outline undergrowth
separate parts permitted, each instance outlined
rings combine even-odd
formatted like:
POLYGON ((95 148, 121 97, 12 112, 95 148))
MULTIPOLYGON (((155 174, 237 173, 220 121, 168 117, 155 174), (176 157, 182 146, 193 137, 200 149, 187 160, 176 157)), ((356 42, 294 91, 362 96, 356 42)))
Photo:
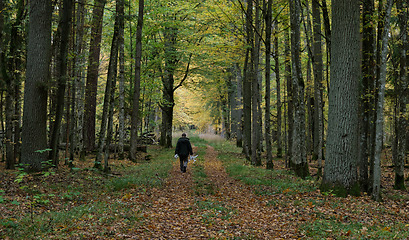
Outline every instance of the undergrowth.
MULTIPOLYGON (((123 227, 131 228, 141 224, 145 218, 141 209, 132 207, 129 200, 133 197, 138 197, 153 187, 160 187, 167 176, 172 166, 173 149, 154 148, 150 153, 153 160, 133 165, 112 165, 113 171, 120 176, 109 176, 91 168, 81 169, 75 171, 56 173, 51 180, 41 175, 35 182, 23 181, 19 183, 22 193, 28 197, 19 197, 12 202, 4 197, 1 191, 0 204, 8 204, 7 206, 22 209, 22 212, 0 217, 0 239, 6 236, 10 239, 76 239, 111 238, 113 231, 109 228, 119 222, 123 227), (29 197, 36 200, 29 201, 24 199, 29 197), (33 214, 24 214, 24 212, 33 212, 33 214)), ((36 177, 27 176, 28 180, 36 177)))
POLYGON ((116 191, 128 188, 134 188, 138 186, 157 187, 161 185, 163 181, 167 176, 172 164, 173 149, 168 149, 160 148, 150 153, 155 161, 150 161, 131 167, 126 170, 126 176, 112 180, 111 184, 114 190, 116 191))

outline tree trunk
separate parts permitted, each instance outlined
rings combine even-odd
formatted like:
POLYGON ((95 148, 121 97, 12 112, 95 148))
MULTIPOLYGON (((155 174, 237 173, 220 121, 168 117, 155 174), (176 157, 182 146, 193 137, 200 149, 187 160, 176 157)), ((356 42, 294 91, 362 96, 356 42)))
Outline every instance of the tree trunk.
POLYGON ((374 54, 375 50, 374 39, 375 33, 373 23, 372 25, 374 10, 374 4, 373 0, 365 0, 363 3, 363 9, 362 18, 363 22, 362 43, 362 80, 360 88, 360 129, 359 146, 359 178, 361 189, 364 191, 368 191, 369 181, 368 166, 369 168, 368 156, 368 140, 370 137, 370 115, 374 108, 372 104, 373 100, 374 90, 373 88, 375 80, 375 59, 374 54))
POLYGON ((291 167, 295 172, 297 176, 304 178, 309 175, 308 163, 306 158, 305 133, 305 115, 304 92, 304 81, 302 76, 301 63, 300 31, 301 9, 301 4, 299 0, 294 1, 290 0, 291 24, 291 48, 292 70, 293 98, 294 108, 294 127, 292 133, 293 142, 292 144, 291 167))
POLYGON ((76 14, 76 23, 74 31, 76 32, 75 38, 74 49, 74 54, 73 67, 74 75, 72 91, 72 101, 71 105, 73 110, 72 109, 71 125, 72 127, 70 131, 72 135, 70 142, 71 153, 70 155, 71 165, 74 160, 74 153, 77 152, 83 153, 83 126, 84 114, 83 116, 84 108, 84 90, 85 86, 84 81, 84 70, 85 60, 83 51, 84 49, 84 35, 85 31, 84 27, 85 23, 85 16, 86 10, 85 6, 86 0, 82 0, 77 3, 76 14))
MULTIPOLYGON (((270 81, 271 83, 270 77, 271 78, 270 74, 271 64, 271 41, 272 19, 272 1, 268 1, 266 6, 265 0, 264 0, 265 20, 266 27, 265 34, 266 34, 265 41, 265 45, 266 49, 265 54, 265 65, 266 63, 265 72, 265 105, 266 103, 265 112, 265 135, 267 160, 266 167, 268 169, 274 169, 274 164, 272 158, 271 136, 270 115, 270 103, 271 99, 270 94, 271 87, 270 81)), ((276 94, 279 95, 279 93, 276 94)))
POLYGON ((316 159, 318 163, 318 177, 322 177, 323 143, 323 99, 322 92, 323 88, 322 84, 323 78, 322 74, 323 72, 323 61, 321 44, 321 22, 319 6, 318 0, 312 0, 312 7, 313 29, 313 42, 312 46, 313 58, 314 84, 314 138, 314 159, 316 159))
POLYGON ((235 108, 234 112, 236 116, 234 121, 237 126, 236 139, 236 146, 239 147, 243 147, 243 120, 242 122, 243 114, 243 84, 243 79, 239 64, 237 63, 233 65, 234 78, 237 83, 237 88, 235 92, 236 96, 235 101, 237 104, 235 108))
POLYGON ((398 14, 398 22, 400 30, 400 37, 401 41, 399 41, 400 53, 400 66, 399 77, 397 82, 398 88, 396 92, 398 97, 397 110, 398 110, 397 117, 395 137, 396 137, 396 154, 393 154, 393 160, 395 169, 395 182, 394 189, 405 190, 404 167, 406 155, 406 133, 407 121, 405 116, 407 115, 407 107, 406 109, 408 94, 409 94, 408 90, 407 61, 407 49, 408 45, 407 40, 407 9, 408 5, 407 1, 399 0, 396 3, 398 14))
POLYGON ((261 115, 260 106, 260 95, 259 72, 260 48, 260 38, 259 34, 261 30, 260 21, 260 11, 259 0, 255 0, 254 4, 255 12, 254 16, 255 24, 254 45, 251 56, 253 64, 253 68, 254 74, 252 80, 252 125, 251 160, 253 165, 260 166, 261 164, 261 148, 260 144, 261 136, 261 129, 262 123, 260 120, 260 113, 261 115))
POLYGON ((51 20, 52 10, 51 1, 47 0, 30 1, 30 7, 29 20, 30 18, 27 52, 27 62, 26 79, 24 93, 24 106, 23 117, 22 140, 22 150, 21 163, 25 165, 26 170, 31 171, 40 171, 42 168, 42 163, 47 160, 48 155, 46 151, 47 145, 47 84, 50 76, 51 44, 51 20))
MULTIPOLYGON (((103 168, 101 163, 103 156, 106 139, 107 127, 109 120, 109 115, 111 104, 111 96, 114 95, 115 91, 114 87, 116 82, 117 71, 118 53, 118 46, 119 24, 119 1, 117 1, 116 10, 115 22, 114 27, 114 32, 111 47, 109 64, 108 69, 107 80, 103 105, 103 109, 102 118, 100 129, 98 145, 98 152, 96 156, 94 168, 101 169, 103 168)), ((108 166, 106 164, 105 168, 106 170, 108 166)))
POLYGON ((136 46, 135 65, 135 77, 132 107, 133 111, 131 117, 131 143, 130 158, 132 161, 136 161, 137 143, 137 132, 139 121, 140 110, 139 109, 140 101, 139 103, 140 93, 141 71, 142 44, 142 32, 143 24, 144 4, 144 0, 140 0, 139 3, 138 20, 137 24, 136 39, 136 43, 135 48, 136 46))
POLYGON ((274 44, 274 55, 273 53, 275 64, 275 69, 274 67, 276 81, 277 103, 277 133, 276 137, 277 141, 277 156, 278 158, 282 158, 282 112, 281 91, 281 86, 280 69, 279 54, 278 35, 278 31, 276 30, 278 27, 278 23, 277 21, 275 25, 274 44))
POLYGON ((84 146, 86 151, 93 151, 95 147, 95 132, 96 110, 96 100, 98 80, 99 67, 100 55, 102 32, 102 28, 103 18, 104 12, 105 0, 95 0, 94 5, 92 22, 91 29, 91 35, 89 55, 88 66, 88 70, 86 84, 85 102, 84 119, 83 136, 84 134, 84 146))
MULTIPOLYGON (((124 152, 125 130, 125 55, 124 32, 125 25, 124 20, 124 8, 121 8, 120 16, 122 19, 120 23, 119 30, 119 43, 118 41, 119 47, 119 77, 118 75, 119 81, 119 105, 118 128, 118 132, 119 138, 118 142, 119 148, 119 159, 124 159, 124 152)), ((120 0, 123 1, 125 0, 120 0)))
MULTIPOLYGON (((376 51, 376 79, 373 84, 372 88, 375 90, 373 90, 372 107, 373 111, 370 112, 370 120, 372 123, 376 123, 377 119, 377 111, 376 109, 379 102, 378 97, 379 97, 381 64, 382 59, 381 55, 382 49, 382 39, 384 30, 385 20, 385 6, 383 0, 378 0, 378 23, 377 28, 376 51)), ((369 187, 368 191, 370 194, 373 190, 374 182, 374 164, 375 158, 376 136, 376 124, 371 124, 370 125, 370 134, 368 146, 369 156, 369 187)))
POLYGON ((55 71, 59 74, 58 79, 57 99, 56 108, 55 113, 56 111, 55 119, 53 123, 52 132, 50 143, 50 150, 51 148, 50 157, 54 165, 58 167, 59 162, 58 155, 59 133, 60 135, 62 117, 64 113, 64 102, 66 85, 68 77, 67 72, 67 62, 69 35, 71 31, 72 3, 73 5, 72 0, 64 0, 62 9, 60 11, 60 21, 58 29, 60 37, 59 47, 59 51, 56 68, 59 70, 55 71))
POLYGON ((3 78, 7 86, 6 99, 6 109, 5 107, 6 117, 6 169, 13 169, 19 154, 20 154, 20 137, 21 115, 21 72, 23 72, 24 65, 23 61, 24 51, 23 42, 24 44, 24 28, 23 23, 25 16, 25 12, 26 6, 24 0, 19 0, 17 4, 17 15, 11 27, 11 33, 9 43, 9 55, 13 57, 6 60, 5 55, 2 58, 2 66, 3 78))
POLYGON ((252 113, 252 89, 252 83, 254 80, 255 73, 254 72, 254 64, 253 60, 252 53, 254 49, 254 43, 253 20, 253 1, 247 1, 246 27, 246 37, 247 47, 244 68, 243 94, 243 152, 246 156, 247 160, 251 160, 252 150, 252 121, 251 117, 252 113))
POLYGON ((112 68, 114 69, 110 97, 109 103, 108 120, 106 143, 104 162, 104 172, 108 173, 111 171, 109 165, 110 148, 113 136, 113 117, 115 105, 115 94, 117 73, 118 53, 123 45, 124 18, 124 10, 125 4, 124 0, 116 0, 116 13, 114 34, 114 38, 116 38, 116 42, 112 44, 116 52, 114 53, 116 60, 114 59, 112 68))
POLYGON ((331 81, 329 99, 328 130, 327 147, 327 156, 322 184, 322 191, 326 191, 332 189, 336 195, 344 196, 348 194, 359 195, 360 191, 357 179, 358 137, 358 82, 360 78, 360 64, 359 43, 360 39, 359 24, 359 2, 350 0, 339 0, 332 3, 332 23, 331 74, 331 81))
POLYGON ((292 156, 292 149, 293 141, 292 132, 294 127, 293 126, 294 117, 293 96, 293 86, 291 77, 292 75, 291 63, 290 58, 291 60, 290 41, 288 31, 286 31, 285 34, 285 74, 287 89, 287 109, 288 107, 287 115, 288 129, 286 134, 287 138, 286 159, 286 167, 289 167, 289 163, 292 156))
POLYGON ((386 78, 387 70, 386 68, 388 47, 389 34, 390 26, 390 18, 393 0, 387 0, 387 8, 385 16, 384 27, 382 35, 382 48, 381 57, 380 74, 379 83, 378 102, 376 108, 377 113, 376 126, 376 133, 374 161, 373 184, 372 198, 376 201, 381 201, 381 155, 383 143, 383 124, 384 120, 383 116, 385 89, 386 78))
MULTIPOLYGON (((330 53, 331 53, 331 27, 330 23, 328 10, 327 5, 327 0, 322 0, 322 4, 321 4, 323 15, 324 25, 325 35, 327 47, 327 52, 330 53)), ((319 1, 317 0, 312 0, 315 1, 319 1)))

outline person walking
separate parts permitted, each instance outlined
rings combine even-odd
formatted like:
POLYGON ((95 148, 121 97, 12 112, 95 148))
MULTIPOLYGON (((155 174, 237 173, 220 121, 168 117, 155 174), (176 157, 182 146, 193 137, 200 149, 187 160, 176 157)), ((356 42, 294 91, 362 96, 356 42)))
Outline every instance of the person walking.
POLYGON ((193 153, 190 141, 189 142, 189 138, 186 137, 186 133, 183 133, 181 138, 178 139, 175 151, 175 158, 179 157, 180 161, 180 169, 182 173, 185 173, 186 171, 188 160, 189 153, 191 155, 193 155, 193 153))

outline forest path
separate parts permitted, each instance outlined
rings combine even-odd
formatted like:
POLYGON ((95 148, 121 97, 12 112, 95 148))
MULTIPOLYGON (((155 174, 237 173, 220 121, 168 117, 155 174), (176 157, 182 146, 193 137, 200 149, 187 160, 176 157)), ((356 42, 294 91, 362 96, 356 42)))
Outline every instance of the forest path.
POLYGON ((139 238, 158 239, 296 239, 300 237, 292 221, 280 218, 280 211, 269 205, 262 198, 254 194, 251 187, 229 177, 222 164, 217 158, 217 152, 212 146, 207 146, 205 156, 198 156, 202 159, 188 165, 187 173, 181 173, 179 169, 179 161, 175 161, 169 176, 166 180, 163 188, 152 190, 151 202, 144 210, 145 220, 136 231, 139 238), (205 178, 198 178, 195 174, 196 168, 204 170, 205 178), (196 190, 201 187, 208 189, 207 193, 196 190))

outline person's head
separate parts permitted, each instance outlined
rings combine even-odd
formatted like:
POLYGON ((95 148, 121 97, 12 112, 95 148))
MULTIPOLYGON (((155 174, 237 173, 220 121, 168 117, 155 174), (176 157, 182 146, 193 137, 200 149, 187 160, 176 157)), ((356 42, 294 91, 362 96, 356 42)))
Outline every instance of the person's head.
POLYGON ((186 137, 186 133, 182 133, 182 137, 186 137))

